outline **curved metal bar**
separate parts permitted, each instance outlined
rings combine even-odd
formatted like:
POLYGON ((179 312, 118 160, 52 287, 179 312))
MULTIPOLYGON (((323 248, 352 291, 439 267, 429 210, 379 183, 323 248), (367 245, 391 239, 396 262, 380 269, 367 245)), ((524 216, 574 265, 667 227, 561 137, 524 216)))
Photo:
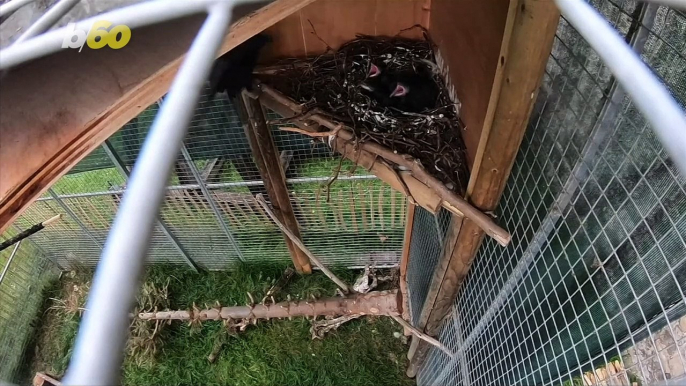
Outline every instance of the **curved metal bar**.
POLYGON ((22 7, 36 0, 14 0, 1 5, 0 6, 0 18, 4 17, 8 15, 22 7))
POLYGON ((577 31, 582 35, 612 72, 619 83, 627 92, 648 121, 672 159, 678 167, 683 175, 686 175, 686 115, 664 86, 648 67, 624 40, 591 5, 582 0, 554 0, 562 14, 577 31))
MULTIPOLYGON (((224 1, 213 7, 192 45, 151 128, 132 173, 129 185, 109 235, 94 277, 85 312, 77 337, 74 353, 64 383, 68 385, 109 385, 118 383, 129 323, 129 312, 135 300, 144 261, 168 178, 214 60, 230 22, 232 1, 224 1)), ((168 5, 178 2, 163 2, 168 5)))
POLYGON ((13 44, 18 44, 48 30, 56 23, 81 0, 62 0, 52 7, 25 31, 13 44))
MULTIPOLYGON (((120 24, 124 24, 132 29, 207 11, 212 4, 233 4, 235 0, 203 0, 181 1, 156 0, 122 8, 86 19, 77 23, 75 28, 88 31, 94 22, 105 19, 120 24)), ((61 50, 64 37, 68 30, 67 26, 46 33, 0 51, 0 70, 4 70, 20 64, 61 50)))

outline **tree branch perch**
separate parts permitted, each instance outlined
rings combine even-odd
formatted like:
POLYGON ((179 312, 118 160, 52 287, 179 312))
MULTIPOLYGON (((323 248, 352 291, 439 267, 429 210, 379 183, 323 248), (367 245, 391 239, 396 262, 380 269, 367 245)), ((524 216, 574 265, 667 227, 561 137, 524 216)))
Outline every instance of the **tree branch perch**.
MULTIPOLYGON (((496 224, 490 217, 473 206, 463 198, 459 196, 426 171, 419 161, 408 155, 398 154, 379 144, 367 141, 358 143, 359 148, 382 157, 388 161, 410 170, 413 176, 418 180, 437 193, 442 201, 442 206, 454 213, 470 219, 501 245, 507 246, 511 239, 510 234, 504 229, 496 224)), ((278 104, 297 115, 301 115, 303 111, 302 106, 264 83, 259 83, 256 88, 261 92, 260 99, 270 99, 270 105, 278 104)), ((320 113, 316 113, 307 118, 312 121, 333 131, 336 130, 336 137, 343 141, 354 142, 355 136, 351 129, 339 122, 334 121, 320 113)), ((313 136, 319 136, 314 131, 303 130, 302 134, 313 136)))

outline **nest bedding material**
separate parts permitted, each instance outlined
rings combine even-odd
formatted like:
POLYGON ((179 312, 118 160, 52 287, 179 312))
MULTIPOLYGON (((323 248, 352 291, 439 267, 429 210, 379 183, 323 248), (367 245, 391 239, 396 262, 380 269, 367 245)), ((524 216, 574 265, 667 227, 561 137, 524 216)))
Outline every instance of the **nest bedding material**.
POLYGON ((306 111, 318 109, 351 127, 358 141, 374 141, 400 154, 407 154, 419 160, 428 173, 439 179, 449 188, 459 194, 465 194, 469 176, 465 159, 465 148, 461 135, 462 125, 455 105, 451 101, 435 60, 433 46, 430 40, 414 40, 398 37, 361 36, 343 45, 335 52, 330 52, 317 57, 285 60, 282 70, 273 75, 263 77, 264 81, 303 105, 306 111), (409 112, 386 106, 368 95, 361 86, 368 78, 372 64, 394 73, 420 72, 429 69, 428 81, 434 82, 439 91, 434 106, 419 113, 409 112))

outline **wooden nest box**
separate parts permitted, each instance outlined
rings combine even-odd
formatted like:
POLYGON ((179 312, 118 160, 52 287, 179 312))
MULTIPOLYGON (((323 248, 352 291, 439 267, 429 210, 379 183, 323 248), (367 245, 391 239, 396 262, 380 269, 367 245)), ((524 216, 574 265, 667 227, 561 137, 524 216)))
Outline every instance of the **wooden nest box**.
MULTIPOLYGON (((270 35, 273 41, 260 59, 265 63, 280 58, 319 55, 329 46, 334 49, 359 35, 422 37, 422 29, 412 28, 416 24, 425 28, 436 45, 437 62, 447 82, 451 97, 460 107, 460 115, 465 127, 459 134, 464 140, 470 173, 467 197, 448 197, 439 186, 412 168, 401 168, 411 179, 397 172, 398 160, 386 159, 377 163, 373 158, 362 163, 399 191, 411 194, 420 205, 435 212, 441 206, 473 220, 479 228, 505 245, 509 240, 507 232, 497 227, 485 212, 493 210, 503 189, 530 114, 551 47, 559 16, 552 0, 277 0, 236 22, 227 36, 218 55, 223 54, 261 31, 270 35)), ((204 16, 192 16, 134 30, 130 43, 121 50, 65 50, 14 68, 5 76, 0 101, 0 232, 4 231, 18 215, 72 167, 125 124, 165 94, 204 16)), ((262 103, 275 110, 288 104, 274 93, 262 92, 262 103)), ((336 137, 338 149, 349 146, 342 131, 336 137)), ((317 122, 324 127, 332 122, 317 122)))

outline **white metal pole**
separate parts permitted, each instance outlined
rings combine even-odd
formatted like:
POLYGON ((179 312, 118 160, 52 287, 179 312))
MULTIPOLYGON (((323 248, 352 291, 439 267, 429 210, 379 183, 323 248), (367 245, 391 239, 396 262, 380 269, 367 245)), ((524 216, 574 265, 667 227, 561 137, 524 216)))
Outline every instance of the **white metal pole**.
MULTIPOLYGON (((93 23, 100 20, 107 20, 128 26, 132 30, 136 28, 154 24, 194 14, 205 12, 210 5, 217 3, 234 4, 234 0, 202 0, 180 1, 155 0, 122 8, 86 19, 76 23, 75 28, 89 32, 93 23)), ((61 50, 63 41, 68 29, 65 27, 47 32, 41 35, 12 46, 0 51, 0 71, 20 64, 61 50)))
POLYGON ((628 93, 634 103, 646 118, 657 135, 670 156, 685 177, 686 175, 686 117, 683 111, 664 86, 648 67, 624 40, 593 7, 583 0, 554 0, 565 18, 585 39, 594 49, 612 72, 619 83, 628 93))
POLYGON ((35 36, 48 30, 56 23, 81 0, 62 0, 52 7, 35 22, 18 38, 17 38, 13 44, 17 44, 35 36))
POLYGON ((64 383, 68 385, 110 385, 118 383, 129 323, 128 315, 135 299, 151 235, 162 200, 168 178, 217 52, 224 37, 230 21, 232 1, 225 1, 212 7, 209 15, 192 45, 151 128, 132 173, 128 189, 124 195, 121 206, 109 235, 94 277, 83 320, 78 333, 73 356, 64 383))
POLYGON ((3 280, 21 244, 23 240, 19 240, 12 251, 10 256, 7 261, 5 266, 1 274, 0 275, 0 282, 1 284, 3 280))
POLYGON ((0 18, 6 16, 24 6, 36 0, 13 0, 1 5, 0 6, 0 18))

